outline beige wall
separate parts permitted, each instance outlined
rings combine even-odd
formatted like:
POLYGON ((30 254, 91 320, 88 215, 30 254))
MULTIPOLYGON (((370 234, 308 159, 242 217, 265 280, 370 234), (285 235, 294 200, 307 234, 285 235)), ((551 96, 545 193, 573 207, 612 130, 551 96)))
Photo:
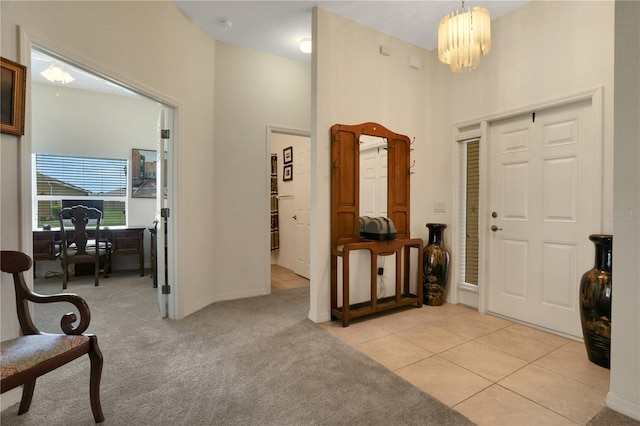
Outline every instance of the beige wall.
POLYGON ((315 66, 314 96, 311 115, 317 117, 312 126, 312 142, 311 153, 312 169, 311 186, 312 206, 311 265, 311 285, 310 318, 315 321, 325 321, 330 319, 330 127, 334 124, 356 124, 366 122, 377 122, 395 132, 404 134, 415 140, 416 174, 412 176, 411 185, 412 212, 411 217, 411 230, 413 236, 426 238, 428 233, 422 222, 424 217, 419 210, 413 209, 415 199, 425 195, 422 180, 435 159, 426 161, 434 143, 429 137, 430 124, 429 93, 430 70, 433 57, 425 50, 328 12, 319 8, 314 14, 315 66), (422 64, 420 70, 409 66, 410 55, 422 64), (390 55, 386 56, 379 53, 380 45, 389 47, 390 55))
POLYGON ((615 15, 615 36, 616 40, 615 55, 615 135, 614 216, 612 314, 611 386, 606 405, 640 421, 640 316, 638 312, 640 304, 640 289, 638 278, 640 274, 640 183, 640 173, 638 167, 640 163, 640 61, 640 2, 617 1, 615 15))
POLYGON ((212 216, 207 222, 216 225, 216 238, 210 242, 208 260, 215 290, 212 298, 200 300, 201 307, 216 301, 270 293, 269 271, 271 263, 269 237, 270 150, 267 144, 267 126, 309 131, 311 80, 310 65, 234 46, 218 41, 216 47, 214 146, 216 165, 211 186, 216 197, 212 216))

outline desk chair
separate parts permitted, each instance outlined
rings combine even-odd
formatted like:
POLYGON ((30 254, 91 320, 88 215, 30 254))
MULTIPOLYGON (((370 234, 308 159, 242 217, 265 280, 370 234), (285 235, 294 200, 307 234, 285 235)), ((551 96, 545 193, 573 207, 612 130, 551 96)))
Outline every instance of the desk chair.
POLYGON ((68 265, 73 264, 94 263, 95 286, 99 286, 99 276, 101 261, 104 272, 104 277, 107 278, 110 261, 111 246, 109 241, 100 241, 100 223, 102 219, 102 212, 98 209, 81 205, 78 205, 61 209, 59 216, 59 220, 61 235, 61 245, 60 252, 63 274, 63 289, 67 289, 67 283, 69 278, 68 265), (89 239, 90 233, 93 238, 89 239))

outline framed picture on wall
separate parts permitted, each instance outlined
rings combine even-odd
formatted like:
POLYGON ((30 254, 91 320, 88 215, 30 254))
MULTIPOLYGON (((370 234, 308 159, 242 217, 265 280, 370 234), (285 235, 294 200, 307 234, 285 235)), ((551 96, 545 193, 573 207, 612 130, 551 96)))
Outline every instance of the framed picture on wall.
POLYGON ((293 153, 292 155, 293 150, 292 146, 283 149, 283 159, 284 164, 291 164, 293 161, 293 153))
POLYGON ((285 165, 283 171, 283 181, 291 181, 293 178, 293 165, 291 164, 287 165, 285 165))
MULTIPOLYGON (((157 150, 132 149, 131 170, 131 190, 132 198, 156 198, 157 192, 156 172, 157 162, 157 150)), ((166 199, 166 173, 164 177, 163 191, 166 199)), ((164 170, 167 170, 166 164, 168 157, 166 151, 164 157, 165 165, 164 170)))
POLYGON ((4 58, 0 58, 0 132, 12 134, 20 136, 24 134, 25 108, 26 82, 26 67, 22 65, 4 58))

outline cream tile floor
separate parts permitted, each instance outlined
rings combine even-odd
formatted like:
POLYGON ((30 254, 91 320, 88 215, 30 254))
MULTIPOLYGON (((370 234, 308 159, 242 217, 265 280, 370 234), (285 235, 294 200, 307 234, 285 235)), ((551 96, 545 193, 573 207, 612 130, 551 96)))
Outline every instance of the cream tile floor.
POLYGON ((473 309, 459 305, 446 304, 442 306, 409 307, 355 320, 345 329, 338 320, 320 325, 326 330, 432 396, 461 413, 479 425, 584 425, 604 407, 605 398, 609 388, 609 370, 588 362, 584 344, 492 316, 480 314, 473 309))
POLYGON ((291 270, 278 265, 271 265, 271 290, 276 291, 286 289, 309 286, 309 280, 297 275, 291 270))
MULTIPOLYGON (((338 320, 321 324, 323 328, 427 393, 463 414, 478 425, 584 425, 602 408, 609 388, 609 370, 588 362, 584 344, 492 316, 480 314, 474 309, 458 305, 409 307, 355 320, 345 329, 338 320)), ((278 265, 271 265, 272 291, 305 286, 309 286, 309 281, 278 265)))

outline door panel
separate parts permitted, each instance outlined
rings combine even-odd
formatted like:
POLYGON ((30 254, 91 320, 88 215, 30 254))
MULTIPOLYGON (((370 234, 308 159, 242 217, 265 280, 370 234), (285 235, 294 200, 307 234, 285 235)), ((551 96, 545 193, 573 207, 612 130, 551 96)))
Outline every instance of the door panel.
POLYGON ((600 210, 598 193, 593 188, 600 188, 601 168, 598 158, 599 145, 593 134, 592 106, 589 100, 495 122, 491 126, 491 178, 491 209, 498 216, 491 221, 489 267, 489 311, 577 337, 582 336, 578 306, 579 281, 581 272, 590 268, 593 254, 588 238, 590 234, 600 232, 600 210))

